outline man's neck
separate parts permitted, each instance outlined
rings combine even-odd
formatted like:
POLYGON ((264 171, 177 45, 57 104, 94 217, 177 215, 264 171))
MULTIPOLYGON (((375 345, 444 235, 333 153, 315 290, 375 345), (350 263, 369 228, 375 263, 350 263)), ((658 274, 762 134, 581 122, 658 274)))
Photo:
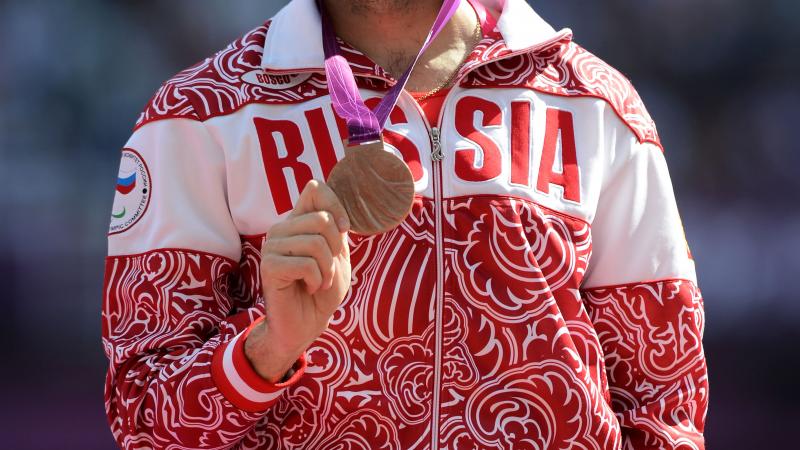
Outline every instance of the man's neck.
MULTIPOLYGON (((411 63, 421 47, 442 5, 442 0, 323 0, 330 15, 336 34, 351 45, 365 54, 397 79, 411 63)), ((478 20, 474 11, 466 0, 462 0, 461 5, 451 19, 421 58, 408 83, 409 90, 429 90, 434 88, 448 77, 474 46, 474 31, 478 20)))

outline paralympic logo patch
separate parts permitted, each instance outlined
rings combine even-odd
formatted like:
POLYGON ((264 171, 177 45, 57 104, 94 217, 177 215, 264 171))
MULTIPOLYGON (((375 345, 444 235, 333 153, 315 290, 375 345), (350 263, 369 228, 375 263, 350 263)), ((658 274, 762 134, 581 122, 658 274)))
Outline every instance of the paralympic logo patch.
POLYGON ((137 223, 145 213, 149 204, 152 188, 149 170, 143 158, 136 150, 125 148, 122 153, 119 171, 116 186, 116 192, 111 214, 111 220, 109 234, 115 234, 123 232, 129 229, 137 223))
POLYGON ((136 171, 126 177, 118 176, 116 190, 120 193, 124 195, 129 194, 136 186, 136 171))

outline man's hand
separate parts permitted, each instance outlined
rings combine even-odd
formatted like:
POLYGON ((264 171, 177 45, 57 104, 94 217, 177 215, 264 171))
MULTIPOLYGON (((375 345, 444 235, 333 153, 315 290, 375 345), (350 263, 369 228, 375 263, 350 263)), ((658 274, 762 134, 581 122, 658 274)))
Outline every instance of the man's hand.
POLYGON ((267 319, 251 331, 245 344, 245 353, 258 373, 271 382, 279 381, 292 366, 302 352, 327 328, 330 319, 349 290, 351 282, 351 269, 347 232, 350 226, 346 211, 333 191, 325 184, 312 179, 304 188, 294 208, 285 220, 271 227, 261 250, 262 257, 260 267, 267 319))

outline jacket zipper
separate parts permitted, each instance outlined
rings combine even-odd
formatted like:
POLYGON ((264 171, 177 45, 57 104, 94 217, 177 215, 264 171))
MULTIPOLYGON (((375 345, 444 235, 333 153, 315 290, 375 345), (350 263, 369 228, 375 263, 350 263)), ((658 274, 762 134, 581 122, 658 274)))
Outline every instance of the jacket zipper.
POLYGON ((430 449, 434 450, 438 448, 439 415, 441 383, 441 376, 443 345, 442 340, 443 328, 444 276, 442 218, 442 165, 443 153, 440 133, 438 127, 432 127, 431 130, 433 171, 434 175, 433 186, 434 190, 435 228, 435 241, 437 272, 436 289, 436 313, 434 363, 434 382, 432 416, 432 445, 430 449))
MULTIPOLYGON (((445 95, 436 124, 432 125, 417 102, 408 93, 402 93, 408 96, 417 109, 428 131, 430 139, 434 198, 434 213, 435 233, 434 246, 436 254, 435 332, 434 337, 434 375, 431 423, 431 450, 438 449, 439 415, 443 351, 443 313, 444 291, 444 259, 443 236, 443 196, 442 163, 444 156, 439 125, 442 121, 448 98, 456 88, 454 88, 445 95)), ((454 85, 456 87, 459 80, 455 80, 454 85)))
POLYGON ((440 131, 438 127, 435 126, 430 128, 430 132, 432 144, 432 148, 431 157, 432 161, 436 162, 440 162, 443 158, 443 152, 441 147, 440 138, 440 131))
POLYGON ((417 109, 429 133, 430 138, 433 179, 435 236, 434 244, 436 253, 436 302, 433 399, 431 423, 431 450, 438 450, 439 416, 443 351, 443 313, 444 291, 444 275, 443 220, 442 215, 443 199, 442 162, 444 155, 441 137, 440 125, 450 97, 468 73, 486 64, 508 58, 543 47, 563 38, 563 34, 559 32, 556 36, 538 45, 505 55, 499 58, 481 63, 458 75, 452 82, 453 88, 445 94, 436 124, 432 126, 428 121, 427 117, 416 100, 404 91, 401 93, 408 96, 417 109))

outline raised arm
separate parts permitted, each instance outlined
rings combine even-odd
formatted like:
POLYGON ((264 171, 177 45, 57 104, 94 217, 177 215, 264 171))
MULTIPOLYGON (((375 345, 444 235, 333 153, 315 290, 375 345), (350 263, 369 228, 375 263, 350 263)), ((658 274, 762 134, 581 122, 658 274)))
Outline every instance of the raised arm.
POLYGON ((201 122, 185 118, 154 121, 136 129, 122 153, 114 202, 105 269, 102 322, 103 342, 109 362, 105 392, 107 416, 116 441, 125 449, 152 448, 226 448, 241 439, 287 387, 302 376, 306 361, 300 357, 289 379, 273 383, 260 376, 243 353, 248 331, 262 323, 264 304, 251 298, 234 298, 233 292, 239 292, 241 244, 227 204, 224 155, 201 122))

